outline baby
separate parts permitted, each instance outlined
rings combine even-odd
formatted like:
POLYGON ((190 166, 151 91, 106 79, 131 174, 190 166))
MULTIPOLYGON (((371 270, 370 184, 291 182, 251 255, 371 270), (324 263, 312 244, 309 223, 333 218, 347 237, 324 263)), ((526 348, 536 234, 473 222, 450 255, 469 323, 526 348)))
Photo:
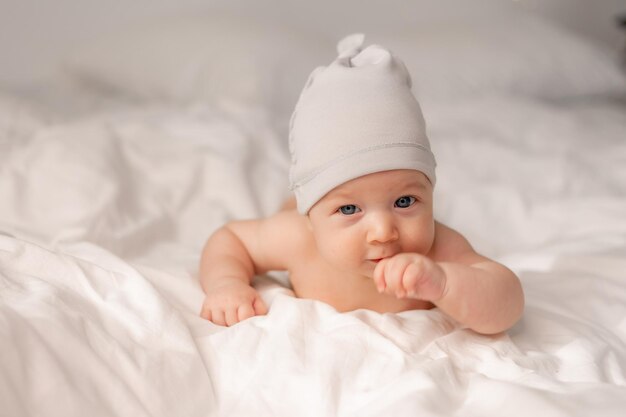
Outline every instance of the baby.
POLYGON ((290 131, 291 170, 290 179, 298 209, 288 207, 267 219, 229 222, 210 237, 203 251, 200 268, 200 280, 206 295, 200 315, 218 325, 231 326, 247 318, 267 313, 267 307, 251 284, 253 276, 273 270, 288 270, 293 290, 298 297, 320 300, 343 312, 364 308, 383 313, 436 307, 467 327, 484 334, 498 333, 511 327, 522 315, 524 298, 519 279, 506 267, 476 253, 462 235, 433 219, 433 188, 435 184, 435 162, 429 143, 421 110, 411 91, 411 80, 404 64, 384 48, 374 45, 362 49, 363 35, 352 35, 339 42, 339 57, 327 67, 319 67, 309 77, 292 116, 290 131))

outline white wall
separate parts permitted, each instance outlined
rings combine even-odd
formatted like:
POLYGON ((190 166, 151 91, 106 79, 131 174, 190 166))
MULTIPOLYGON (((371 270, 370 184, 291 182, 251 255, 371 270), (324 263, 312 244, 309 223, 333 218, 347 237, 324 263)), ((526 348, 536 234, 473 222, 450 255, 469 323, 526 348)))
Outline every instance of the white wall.
MULTIPOLYGON (((349 25, 368 24, 381 20, 400 25, 410 23, 436 13, 471 13, 470 9, 478 0, 346 0, 48 0, 0 0, 0 84, 27 84, 43 77, 55 68, 63 55, 76 46, 87 42, 90 38, 113 31, 141 20, 170 14, 218 8, 233 9, 245 14, 276 16, 292 20, 298 24, 333 26, 344 33, 351 29, 349 25)), ((481 0, 508 4, 543 14, 601 42, 617 49, 623 35, 619 33, 614 24, 614 17, 617 12, 626 12, 626 0, 481 0)))
POLYGON ((112 31, 131 23, 140 18, 162 15, 180 9, 183 3, 185 9, 191 9, 207 1, 193 0, 127 0, 0 0, 0 83, 18 83, 42 77, 52 69, 62 55, 88 38, 112 31))

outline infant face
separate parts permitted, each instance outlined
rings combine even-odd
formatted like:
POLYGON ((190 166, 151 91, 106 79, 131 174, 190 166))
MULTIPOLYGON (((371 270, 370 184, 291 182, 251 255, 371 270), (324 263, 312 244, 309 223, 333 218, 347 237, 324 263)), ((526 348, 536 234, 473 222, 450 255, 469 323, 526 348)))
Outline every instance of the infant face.
POLYGON ((321 256, 332 265, 342 270, 360 273, 371 278, 377 262, 381 259, 405 252, 425 254, 430 250, 434 239, 433 196, 432 185, 423 173, 413 170, 391 170, 363 176, 347 182, 333 189, 311 208, 309 215, 313 233, 321 256))

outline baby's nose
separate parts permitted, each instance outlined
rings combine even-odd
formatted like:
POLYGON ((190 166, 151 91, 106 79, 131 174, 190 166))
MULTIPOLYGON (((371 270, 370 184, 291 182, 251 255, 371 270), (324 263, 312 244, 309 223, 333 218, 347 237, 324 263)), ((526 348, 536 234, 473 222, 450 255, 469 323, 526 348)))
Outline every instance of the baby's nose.
POLYGON ((398 232, 394 218, 390 213, 375 213, 377 214, 372 214, 369 222, 367 236, 368 243, 385 243, 399 239, 398 238, 398 232))

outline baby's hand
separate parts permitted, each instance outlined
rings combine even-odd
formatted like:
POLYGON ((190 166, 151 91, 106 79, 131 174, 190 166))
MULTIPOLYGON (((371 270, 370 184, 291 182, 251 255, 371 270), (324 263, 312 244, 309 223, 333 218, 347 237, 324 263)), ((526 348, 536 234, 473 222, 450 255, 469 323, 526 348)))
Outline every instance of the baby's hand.
POLYGON ((208 289, 202 306, 201 317, 205 318, 218 325, 225 326, 231 326, 239 322, 256 315, 263 315, 267 313, 267 308, 256 290, 249 285, 237 279, 226 279, 214 285, 208 289))
POLYGON ((434 302, 442 298, 446 283, 446 276, 444 271, 437 263, 425 256, 413 253, 401 253, 389 258, 383 259, 377 264, 373 274, 373 278, 379 292, 394 295, 398 298, 412 298, 434 302))

